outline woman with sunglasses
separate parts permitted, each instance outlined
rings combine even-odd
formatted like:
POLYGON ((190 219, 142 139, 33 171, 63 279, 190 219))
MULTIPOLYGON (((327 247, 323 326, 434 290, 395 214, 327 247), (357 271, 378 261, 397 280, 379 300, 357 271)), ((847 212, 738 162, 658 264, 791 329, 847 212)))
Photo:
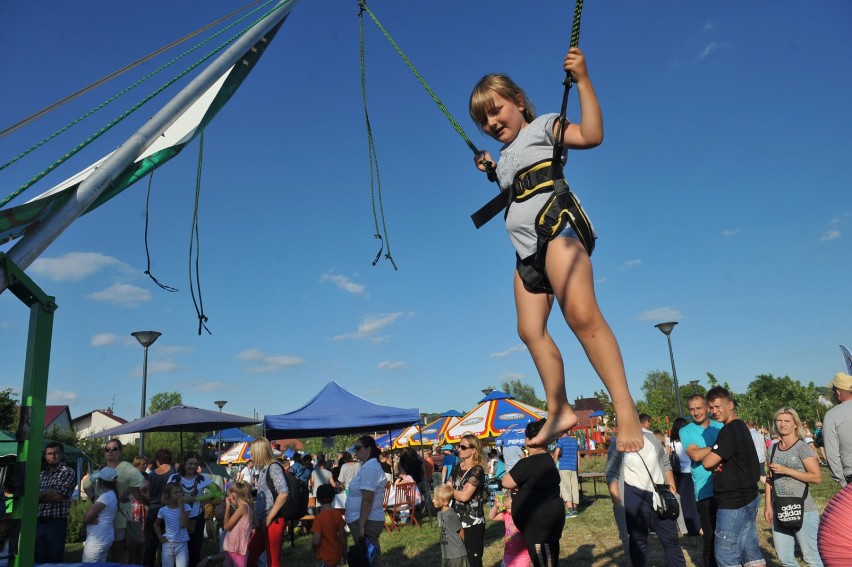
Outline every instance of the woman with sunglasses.
POLYGON ((485 471, 483 466, 485 460, 481 443, 477 437, 471 434, 467 434, 460 440, 458 461, 454 466, 450 474, 449 483, 453 489, 453 508, 459 515, 463 527, 464 541, 468 554, 468 561, 471 567, 481 567, 484 547, 485 524, 484 505, 486 500, 485 483, 485 471))
POLYGON ((378 460, 380 452, 373 437, 363 435, 354 442, 354 455, 362 464, 357 474, 348 484, 348 494, 345 506, 345 520, 356 544, 366 537, 375 547, 375 556, 372 563, 373 567, 381 566, 381 553, 379 543, 379 537, 384 529, 384 512, 382 504, 387 478, 378 460))

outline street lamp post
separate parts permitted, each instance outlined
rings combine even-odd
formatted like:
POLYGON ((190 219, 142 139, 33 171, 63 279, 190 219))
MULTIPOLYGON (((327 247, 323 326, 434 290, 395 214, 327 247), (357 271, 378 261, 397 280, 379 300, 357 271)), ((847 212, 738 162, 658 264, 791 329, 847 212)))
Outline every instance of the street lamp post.
MULTIPOLYGON (((221 425, 220 426, 218 440, 217 463, 221 465, 221 456, 222 442, 221 433, 222 435, 221 425)), ((223 406, 228 402, 224 400, 219 400, 214 402, 218 407, 221 414, 223 406)))
POLYGON ((676 371, 675 363, 670 335, 677 322, 668 322, 655 325, 662 333, 666 335, 669 350, 673 376, 675 394, 677 403, 678 415, 679 417, 683 417, 682 401, 681 399, 676 371))
MULTIPOLYGON (((148 349, 157 339, 162 333, 155 331, 138 331, 130 334, 142 345, 144 350, 143 359, 142 381, 141 418, 145 418, 146 408, 147 369, 148 349)), ((140 432, 139 455, 144 455, 144 432, 140 432)))

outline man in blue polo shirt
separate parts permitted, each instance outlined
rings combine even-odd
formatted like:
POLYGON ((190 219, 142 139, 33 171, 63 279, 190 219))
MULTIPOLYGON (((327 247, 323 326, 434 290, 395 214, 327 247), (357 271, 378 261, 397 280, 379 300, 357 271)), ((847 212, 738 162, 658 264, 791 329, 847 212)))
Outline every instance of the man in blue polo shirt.
POLYGON ((702 395, 698 394, 690 397, 687 402, 688 411, 695 422, 683 427, 680 431, 680 439, 685 451, 692 461, 691 470, 695 491, 695 496, 700 517, 703 535, 703 567, 717 567, 714 552, 717 508, 714 493, 712 473, 702 466, 700 460, 703 455, 699 449, 713 446, 723 424, 710 419, 707 401, 702 395))
POLYGON ((567 432, 556 441, 555 455, 560 478, 560 489, 561 497, 565 504, 566 518, 573 518, 577 516, 577 508, 579 504, 579 486, 577 470, 579 445, 578 441, 567 432))

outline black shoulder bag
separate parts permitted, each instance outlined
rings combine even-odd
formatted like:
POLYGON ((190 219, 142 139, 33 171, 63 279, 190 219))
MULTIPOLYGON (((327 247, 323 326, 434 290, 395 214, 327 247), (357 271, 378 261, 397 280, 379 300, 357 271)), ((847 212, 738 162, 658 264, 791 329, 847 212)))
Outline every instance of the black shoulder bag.
MULTIPOLYGON (((804 504, 809 492, 809 485, 805 482, 805 489, 802 497, 790 496, 778 496, 775 490, 775 481, 778 476, 790 476, 788 475, 777 475, 772 473, 772 502, 774 525, 788 531, 796 532, 800 530, 803 524, 804 504)), ((775 443, 772 448, 769 462, 772 464, 778 443, 775 443)))
POLYGON ((678 518, 680 513, 680 507, 676 497, 672 492, 668 484, 658 484, 654 483, 654 479, 650 472, 641 455, 637 453, 647 471, 656 492, 659 497, 660 504, 655 506, 655 510, 658 516, 662 519, 670 519, 674 520, 678 518))

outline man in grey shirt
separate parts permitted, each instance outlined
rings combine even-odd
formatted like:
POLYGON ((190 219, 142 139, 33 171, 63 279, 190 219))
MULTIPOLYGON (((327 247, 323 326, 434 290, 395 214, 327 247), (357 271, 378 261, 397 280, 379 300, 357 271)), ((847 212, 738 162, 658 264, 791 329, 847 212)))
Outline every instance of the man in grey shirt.
POLYGON ((831 477, 843 487, 852 479, 852 376, 842 372, 838 372, 830 385, 833 389, 838 405, 828 411, 823 420, 823 440, 831 477))

